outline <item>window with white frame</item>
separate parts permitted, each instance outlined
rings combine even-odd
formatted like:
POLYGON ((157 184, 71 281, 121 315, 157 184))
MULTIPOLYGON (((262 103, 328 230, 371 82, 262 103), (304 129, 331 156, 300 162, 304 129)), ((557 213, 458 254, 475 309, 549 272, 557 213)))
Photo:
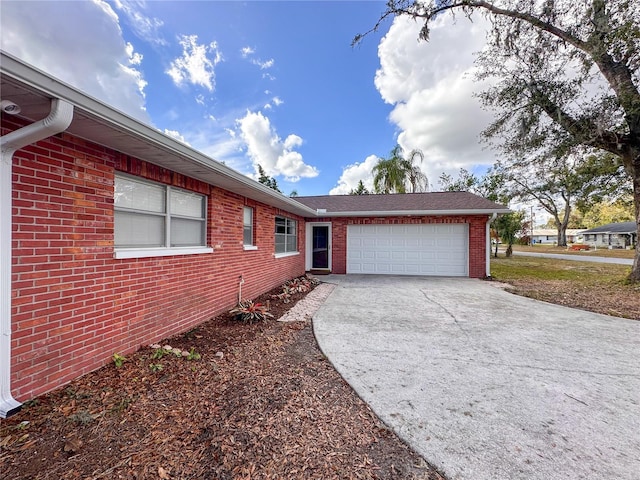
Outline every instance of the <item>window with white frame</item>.
POLYGON ((296 221, 285 217, 275 216, 275 253, 286 253, 297 252, 297 228, 296 221))
POLYGON ((154 248, 203 247, 206 243, 206 196, 189 191, 120 174, 115 177, 114 213, 115 217, 115 248, 154 248))
POLYGON ((246 207, 245 205, 243 212, 243 242, 244 246, 254 246, 253 223, 253 213, 254 211, 252 207, 246 207))

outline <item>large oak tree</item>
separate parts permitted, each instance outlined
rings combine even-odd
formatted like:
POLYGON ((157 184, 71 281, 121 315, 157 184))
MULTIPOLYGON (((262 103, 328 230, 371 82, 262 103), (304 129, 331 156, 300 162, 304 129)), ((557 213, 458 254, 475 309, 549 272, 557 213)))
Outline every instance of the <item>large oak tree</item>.
MULTIPOLYGON (((608 152, 620 158, 627 174, 632 180, 635 216, 640 235, 640 80, 638 71, 640 64, 640 3, 636 0, 442 0, 428 1, 390 0, 385 11, 373 29, 377 29, 385 19, 404 14, 424 23, 419 38, 428 41, 431 22, 442 14, 461 14, 471 18, 474 12, 486 15, 491 23, 486 46, 477 57, 478 79, 492 79, 493 86, 479 94, 483 104, 496 112, 495 122, 484 132, 485 137, 501 148, 506 161, 528 157, 558 159, 578 145, 608 152)), ((640 283, 640 245, 638 243, 630 280, 640 283)), ((358 35, 354 41, 359 41, 363 35, 358 35)))

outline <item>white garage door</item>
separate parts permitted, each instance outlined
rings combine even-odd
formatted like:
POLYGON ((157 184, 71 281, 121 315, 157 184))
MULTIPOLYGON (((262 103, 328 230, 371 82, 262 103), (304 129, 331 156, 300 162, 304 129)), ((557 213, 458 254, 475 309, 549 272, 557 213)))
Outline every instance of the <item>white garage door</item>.
POLYGON ((347 273, 410 275, 458 276, 468 276, 468 224, 411 224, 409 225, 349 225, 347 229, 347 273))

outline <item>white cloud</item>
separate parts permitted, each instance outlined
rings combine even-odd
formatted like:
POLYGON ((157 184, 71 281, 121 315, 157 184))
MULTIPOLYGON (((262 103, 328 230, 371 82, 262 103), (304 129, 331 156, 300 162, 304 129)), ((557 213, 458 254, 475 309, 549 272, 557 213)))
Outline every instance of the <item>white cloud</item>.
POLYGON ((248 46, 247 47, 243 47, 241 50, 241 54, 243 58, 246 58, 251 55, 255 53, 255 50, 252 48, 248 46))
POLYGON ((167 42, 159 35, 159 29, 165 24, 161 20, 145 15, 142 11, 146 9, 146 2, 142 0, 133 1, 123 0, 115 0, 114 4, 116 8, 124 13, 131 27, 138 37, 148 42, 160 45, 167 45, 167 42))
POLYGON ((186 140, 184 136, 179 132, 175 130, 164 129, 164 133, 169 136, 189 146, 192 146, 186 140))
POLYGON ((265 70, 274 66, 275 60, 272 58, 268 60, 264 61, 258 58, 248 58, 253 56, 256 50, 248 46, 241 49, 241 54, 242 58, 249 59, 252 64, 258 66, 261 70, 265 70))
POLYGON ((432 24, 429 43, 417 40, 421 24, 406 17, 397 17, 386 36, 380 42, 378 50, 381 65, 375 76, 375 84, 384 101, 394 106, 389 118, 399 128, 398 143, 407 151, 418 148, 424 152, 425 158, 422 168, 427 175, 432 186, 437 186, 437 179, 443 171, 454 175, 462 167, 470 169, 478 165, 491 165, 494 161, 494 154, 480 143, 480 133, 491 121, 491 114, 481 109, 480 102, 472 95, 485 87, 473 80, 473 53, 483 48, 486 22, 477 15, 472 23, 462 17, 455 22, 448 16, 444 15, 432 24))
POLYGON ((285 102, 279 98, 277 96, 273 98, 272 101, 274 105, 279 106, 283 104, 285 102))
POLYGON ((260 112, 253 112, 247 111, 246 115, 237 121, 240 131, 240 136, 245 143, 249 157, 251 158, 254 166, 261 165, 268 175, 273 176, 283 175, 287 181, 295 182, 304 177, 309 178, 317 176, 319 172, 315 167, 305 164, 302 155, 293 149, 301 146, 303 142, 302 138, 294 134, 289 135, 284 141, 280 138, 271 125, 269 119, 260 112))
POLYGON ((124 41, 118 16, 108 3, 99 0, 91 2, 2 2, 0 21, 1 31, 0 47, 5 51, 96 98, 142 121, 151 123, 145 108, 144 89, 147 84, 138 68, 143 57, 136 53, 132 45, 124 41))
POLYGON ((378 157, 375 155, 369 155, 363 162, 351 164, 344 168, 337 186, 330 190, 329 194, 332 195, 348 194, 351 190, 356 188, 360 180, 362 180, 364 185, 369 191, 373 191, 373 177, 372 173, 373 167, 378 163, 378 157))
POLYGON ((171 67, 165 72, 171 77, 175 84, 179 86, 186 82, 204 87, 211 91, 214 89, 215 79, 215 66, 222 61, 222 56, 215 41, 207 45, 198 44, 198 35, 183 35, 179 38, 179 42, 183 49, 182 56, 171 62, 171 67))
POLYGON ((252 62, 255 65, 259 66, 260 69, 267 69, 271 68, 274 64, 274 59, 270 59, 266 61, 255 60, 252 62))

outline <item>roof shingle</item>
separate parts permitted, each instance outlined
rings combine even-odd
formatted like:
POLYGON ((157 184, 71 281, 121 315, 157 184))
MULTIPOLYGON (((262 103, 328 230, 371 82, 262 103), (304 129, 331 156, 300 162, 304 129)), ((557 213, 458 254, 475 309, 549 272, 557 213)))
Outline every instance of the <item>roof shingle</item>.
POLYGON ((619 222, 617 223, 612 223, 596 227, 582 232, 584 234, 607 233, 636 233, 637 227, 635 222, 619 222))
POLYGON ((307 206, 314 209, 326 209, 326 214, 368 214, 383 213, 387 214, 395 212, 401 213, 406 212, 430 214, 461 213, 507 213, 509 208, 468 192, 431 192, 429 193, 390 194, 346 195, 334 195, 299 197, 294 197, 294 199, 307 206))

